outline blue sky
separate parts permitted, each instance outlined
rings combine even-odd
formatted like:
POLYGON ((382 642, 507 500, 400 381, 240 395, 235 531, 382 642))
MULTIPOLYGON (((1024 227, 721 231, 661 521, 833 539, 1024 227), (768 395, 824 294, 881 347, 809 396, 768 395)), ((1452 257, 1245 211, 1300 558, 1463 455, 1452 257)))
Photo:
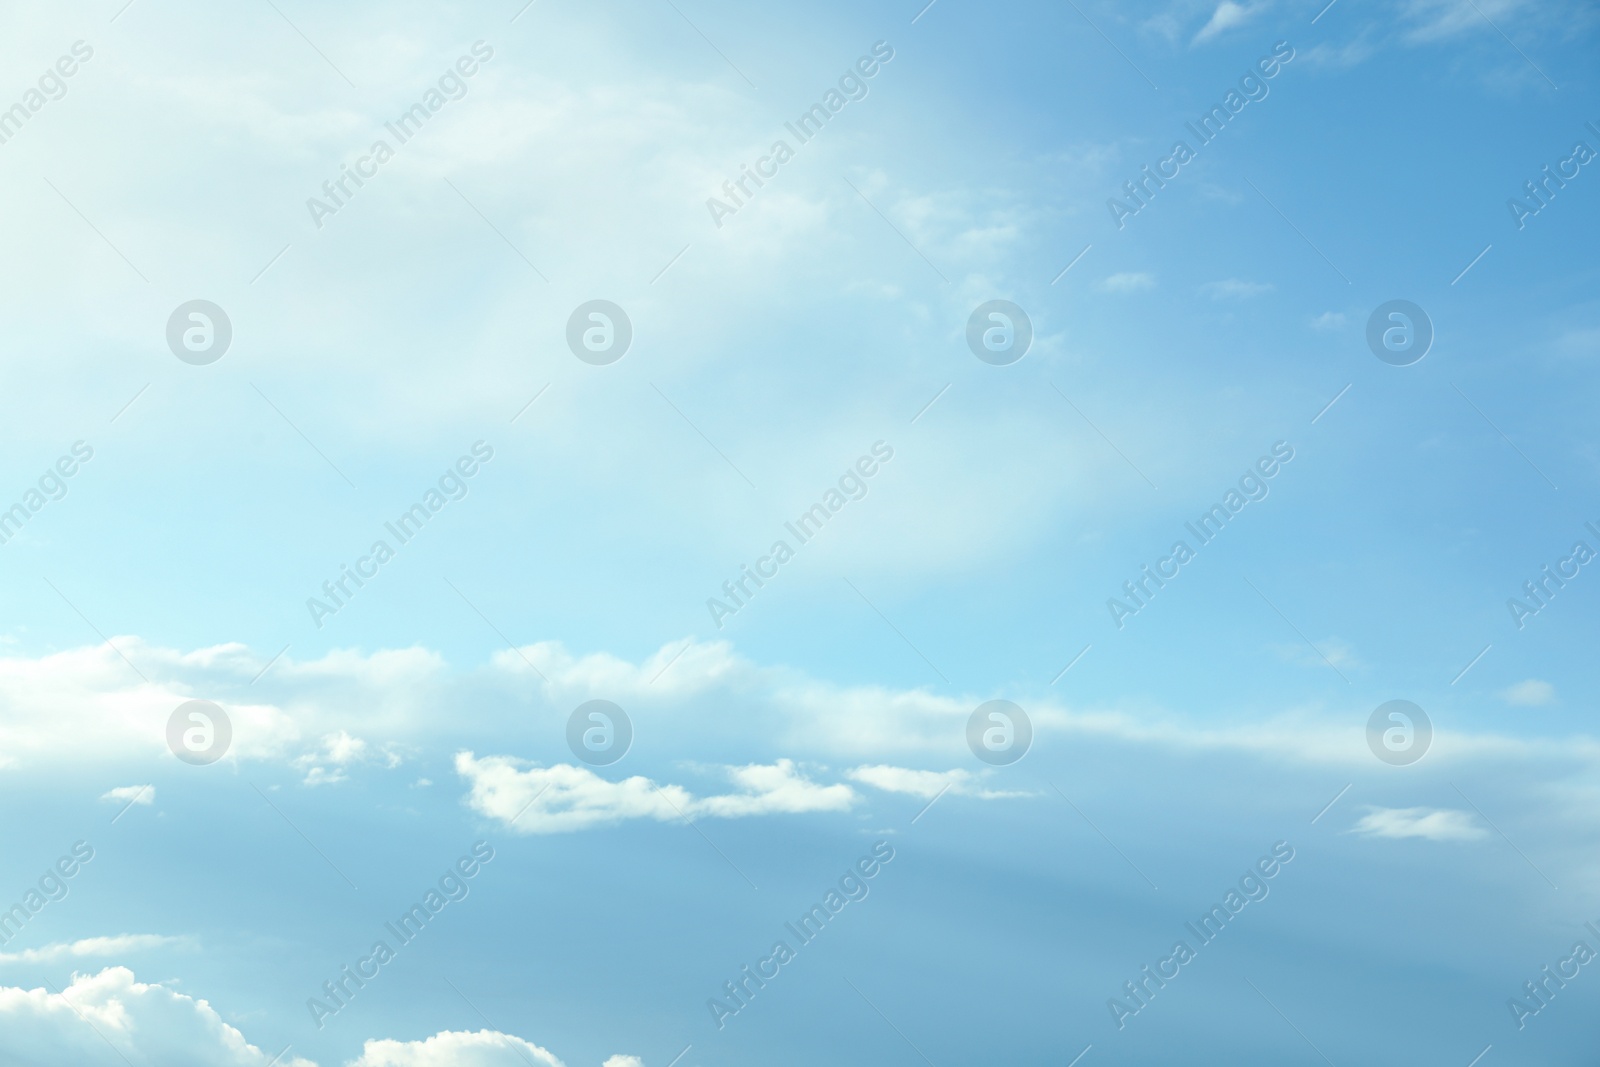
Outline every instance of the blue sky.
POLYGON ((874 1063, 1589 1063, 1600 983, 1574 946, 1600 951, 1595 636, 1600 468, 1593 430, 1600 320, 1594 256, 1600 117, 1593 7, 1508 0, 1018 5, 820 5, 755 11, 718 3, 258 6, 116 1, 0 15, 0 187, 4 192, 0 509, 20 507, 0 549, 0 904, 24 915, 0 950, 0 1064, 370 1067, 874 1063), (322 991, 476 848, 493 851, 455 895, 342 1006, 322 991), (1397 367, 1368 347, 1368 318, 1395 299, 1419 306, 1434 334, 1424 358, 1397 367), (1020 306, 1033 334, 1022 358, 995 366, 968 348, 968 318, 994 299, 1020 306), (995 765, 967 744, 973 710, 999 698, 1023 708, 1033 731, 1024 757, 995 765), (1393 699, 1422 707, 1434 733, 1420 760, 1390 764, 1368 742, 1373 710, 1393 699), (568 348, 568 319, 596 299, 621 307, 633 334, 621 359, 597 365, 568 348), (632 746, 605 765, 568 746, 569 717, 592 699, 624 709, 632 746), (188 699, 220 706, 232 735, 214 763, 177 759, 168 722, 188 699), (232 340, 211 363, 178 359, 167 323, 196 299, 223 309, 232 340), (307 606, 382 539, 394 554, 328 613, 307 606), (783 540, 792 554, 730 615, 707 606, 783 540), (711 205, 781 139, 792 152, 728 213, 711 205), (1183 941, 1196 953, 1144 1004, 1124 989, 1183 941), (794 954, 741 1006, 724 989, 784 940, 794 954), (1183 140, 1193 154, 1141 205, 1123 190, 1183 140), (1124 594, 1182 540, 1193 553, 1144 605, 1124 594), (1248 501, 1203 545, 1187 528, 1242 485, 1248 501), (851 495, 803 545, 787 528, 832 491, 851 495), (785 930, 834 889, 840 904, 811 943, 785 930), (441 505, 404 544, 386 528, 434 489, 441 505), (838 110, 804 143, 787 127, 834 91, 838 110), (1188 930, 1217 904, 1231 917, 1211 944, 1188 930), (386 127, 420 102, 428 118, 404 142, 386 127), (1203 145, 1189 127, 1218 106, 1227 125, 1203 145), (1263 898, 1224 905, 1249 871, 1263 898))

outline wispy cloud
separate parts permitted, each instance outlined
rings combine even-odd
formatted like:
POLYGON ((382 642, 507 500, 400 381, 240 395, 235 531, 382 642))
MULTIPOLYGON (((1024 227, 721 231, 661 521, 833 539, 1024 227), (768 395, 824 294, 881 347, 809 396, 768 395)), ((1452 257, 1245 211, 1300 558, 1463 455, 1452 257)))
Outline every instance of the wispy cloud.
POLYGON ((947 791, 953 794, 986 799, 1032 796, 1027 791, 1005 791, 984 789, 971 773, 962 769, 945 771, 918 770, 886 765, 871 765, 854 768, 845 773, 852 780, 884 791, 911 795, 928 799, 947 791))
POLYGON ((1123 272, 1110 275, 1101 281, 1097 287, 1100 291, 1110 293, 1127 293, 1150 289, 1155 286, 1155 275, 1143 272, 1123 272))
POLYGON ((1273 291, 1274 286, 1270 284, 1237 279, 1227 279, 1204 284, 1200 290, 1214 300, 1235 299, 1247 299, 1273 291))
POLYGON ((146 934, 125 934, 81 939, 71 942, 54 943, 13 953, 0 953, 0 964, 21 963, 51 963, 82 958, 122 956, 134 952, 159 948, 185 945, 189 943, 188 938, 146 934))
POLYGON ((1435 841, 1467 841, 1480 839, 1487 836, 1487 831, 1477 826, 1471 814, 1461 810, 1418 807, 1401 809, 1374 807, 1351 828, 1351 832, 1367 836, 1392 839, 1418 838, 1435 841))
POLYGON ((111 789, 101 795, 99 799, 103 801, 125 804, 136 804, 144 806, 154 805, 156 790, 153 785, 130 785, 111 789))
POLYGON ((1226 31, 1243 25, 1265 11, 1271 6, 1270 2, 1244 6, 1232 0, 1223 0, 1217 7, 1209 20, 1196 35, 1193 43, 1198 44, 1208 41, 1226 31))
POLYGON ((1501 690, 1499 696, 1509 704, 1528 707, 1547 705, 1554 702, 1556 696, 1554 687, 1550 682, 1534 679, 1528 679, 1501 690))

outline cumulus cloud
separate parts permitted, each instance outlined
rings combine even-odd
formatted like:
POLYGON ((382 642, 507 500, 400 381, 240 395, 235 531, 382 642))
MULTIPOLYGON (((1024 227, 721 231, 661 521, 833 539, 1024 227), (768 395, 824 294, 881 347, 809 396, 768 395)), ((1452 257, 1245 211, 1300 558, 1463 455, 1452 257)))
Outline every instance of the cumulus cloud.
MULTIPOLYGON (((225 1022, 210 1004, 159 985, 141 983, 126 967, 110 967, 95 975, 76 975, 63 992, 0 986, 0 1062, 20 1065, 71 1064, 77 1067, 255 1067, 265 1067, 271 1056, 248 1042, 239 1030, 225 1022)), ((276 1062, 283 1067, 317 1067, 313 1062, 292 1055, 276 1062)))
POLYGON ((774 764, 724 768, 739 791, 697 799, 680 785, 660 785, 640 775, 613 782, 584 767, 561 763, 546 768, 510 756, 488 756, 478 760, 470 751, 456 756, 456 771, 470 783, 469 804, 475 810, 523 833, 548 833, 578 830, 640 817, 665 821, 682 817, 706 816, 732 818, 778 813, 833 812, 848 810, 860 798, 848 784, 819 785, 798 771, 792 760, 780 759, 774 764))
MULTIPOLYGON (((530 1067, 567 1067, 562 1060, 548 1050, 518 1037, 487 1029, 475 1032, 442 1032, 421 1041, 370 1040, 365 1043, 362 1055, 345 1067, 530 1067)), ((644 1067, 643 1059, 633 1055, 617 1054, 605 1060, 601 1067, 644 1067)))
MULTIPOLYGON (((225 1022, 207 1001, 186 996, 160 984, 141 983, 127 967, 110 967, 93 976, 77 975, 63 991, 0 986, 0 1063, 15 1067, 70 1064, 74 1067, 269 1067, 318 1067, 315 1062, 293 1055, 276 1058, 248 1042, 240 1031, 225 1022)), ((474 1032, 442 1032, 422 1040, 367 1039, 360 1056, 343 1067, 553 1067, 568 1066, 549 1050, 515 1036, 489 1030, 474 1032)), ((645 1067, 638 1056, 620 1054, 609 1057, 601 1067, 645 1067)))
MULTIPOLYGON (((352 764, 366 761, 369 757, 369 747, 366 741, 342 729, 325 735, 321 740, 317 748, 298 757, 293 762, 294 766, 305 771, 304 784, 310 786, 339 783, 348 779, 347 768, 352 764)), ((389 765, 394 766, 398 761, 398 757, 391 757, 389 765)))
POLYGON ((1501 691, 1499 695, 1509 704, 1529 707, 1546 705, 1555 702, 1555 688, 1548 682, 1535 679, 1528 679, 1513 685, 1501 691))
POLYGON ((132 952, 157 948, 184 945, 188 943, 187 938, 147 934, 124 934, 81 939, 71 942, 54 943, 38 948, 12 953, 0 953, 0 964, 13 963, 50 963, 73 959, 117 956, 132 952))
POLYGON ((565 1067, 564 1062, 546 1049, 517 1037, 489 1030, 473 1032, 442 1032, 421 1041, 370 1040, 365 1043, 362 1055, 346 1067, 527 1067, 532 1064, 542 1067, 565 1067))
POLYGON ((1311 320, 1312 329, 1325 332, 1335 330, 1343 326, 1347 320, 1347 316, 1341 313, 1328 311, 1311 320))
POLYGON ((1393 839, 1418 838, 1435 841, 1463 841, 1478 840, 1488 833, 1476 824, 1472 815, 1464 811, 1449 809, 1434 809, 1421 807, 1398 809, 1374 807, 1352 827, 1351 832, 1374 837, 1393 839))
POLYGON ((518 675, 540 674, 544 688, 555 694, 606 692, 618 699, 655 694, 693 695, 746 671, 727 641, 698 642, 688 637, 668 644, 637 664, 603 652, 577 656, 569 652, 560 642, 546 641, 498 652, 491 660, 497 668, 518 675))

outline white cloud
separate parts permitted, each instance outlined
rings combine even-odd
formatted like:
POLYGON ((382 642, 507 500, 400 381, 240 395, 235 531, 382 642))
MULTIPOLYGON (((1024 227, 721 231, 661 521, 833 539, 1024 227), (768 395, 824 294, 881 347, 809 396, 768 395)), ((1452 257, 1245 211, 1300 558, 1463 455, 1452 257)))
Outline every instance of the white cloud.
POLYGON ((1419 838, 1436 841, 1461 841, 1476 840, 1486 836, 1487 832, 1476 825, 1472 815, 1464 811, 1449 809, 1433 809, 1420 807, 1400 809, 1374 807, 1353 826, 1351 832, 1369 836, 1392 839, 1419 838))
POLYGON ((1460 4, 1450 0, 1406 0, 1401 15, 1413 24, 1406 36, 1411 43, 1434 42, 1468 32, 1494 33, 1493 21, 1518 16, 1518 9, 1523 6, 1522 0, 1479 0, 1472 4, 1460 4))
POLYGON ((489 1030, 475 1032, 442 1032, 421 1041, 369 1040, 364 1045, 362 1055, 345 1067, 527 1067, 530 1063, 544 1067, 565 1067, 564 1062, 547 1050, 517 1037, 489 1030))
MULTIPOLYGON (((836 683, 787 667, 754 663, 736 654, 728 643, 679 640, 633 662, 605 652, 575 655, 554 641, 521 649, 550 680, 542 683, 516 653, 496 655, 488 666, 461 671, 426 650, 329 655, 311 665, 280 662, 254 689, 249 684, 266 658, 237 645, 180 653, 125 638, 151 682, 141 682, 109 648, 81 648, 34 658, 0 655, 0 752, 18 752, 20 766, 91 760, 103 764, 173 759, 165 744, 166 719, 180 702, 198 692, 218 701, 234 720, 234 746, 227 759, 276 761, 316 783, 351 770, 364 754, 367 767, 396 762, 390 746, 406 751, 510 752, 513 718, 536 710, 563 714, 598 692, 623 702, 639 727, 674 740, 665 758, 709 758, 741 767, 756 755, 783 751, 796 760, 840 765, 958 766, 969 757, 963 738, 964 721, 986 695, 836 683), (443 710, 480 705, 486 713, 463 717, 443 710), (390 738, 380 752, 360 738, 390 738), (252 694, 256 704, 229 699, 234 692, 252 694), (270 685, 275 704, 254 692, 270 685), (374 675, 388 680, 366 688, 374 675)), ((1318 765, 1368 766, 1371 754, 1343 722, 1361 709, 1292 708, 1275 715, 1217 722, 1151 709, 1067 705, 1054 696, 1024 699, 1037 734, 1107 740, 1130 745, 1252 754, 1318 765)), ((1545 739, 1450 731, 1435 738, 1433 758, 1551 758, 1600 765, 1600 743, 1582 734, 1545 739)), ((629 802, 627 788, 576 767, 537 773, 573 776, 558 794, 571 802, 549 810, 556 825, 601 821, 662 803, 646 778, 644 795, 629 802)), ((765 787, 741 784, 730 798, 713 803, 720 812, 750 807, 765 787)), ((1342 670, 1360 663, 1341 641, 1318 639, 1342 670)), ((1285 645, 1280 654, 1316 669, 1328 669, 1310 649, 1285 645)), ((837 784, 820 799, 842 811, 849 785, 837 784)), ((512 762, 517 775, 534 772, 512 762)), ((777 803, 782 790, 760 803, 777 803)))
POLYGON ((1555 701, 1555 691, 1554 686, 1544 680, 1528 679, 1513 685, 1501 691, 1499 695, 1508 703, 1517 706, 1533 707, 1547 705, 1555 701))
MULTIPOLYGON (((518 1037, 491 1030, 474 1032, 444 1031, 421 1041, 367 1040, 360 1057, 348 1063, 344 1067, 530 1067, 566 1067, 563 1061, 548 1050, 518 1037)), ((606 1059, 601 1067, 644 1067, 644 1061, 635 1055, 615 1054, 606 1059)))
POLYGON ((1155 275, 1143 272, 1123 272, 1109 275, 1099 283, 1098 287, 1101 291, 1111 293, 1130 293, 1155 287, 1155 275))
POLYGON ((1328 311, 1323 313, 1311 321, 1312 328, 1321 331, 1330 331, 1343 327, 1348 318, 1342 313, 1328 311))
MULTIPOLYGON (((140 983, 130 969, 112 966, 95 975, 75 975, 63 992, 0 986, 0 1063, 8 1065, 69 1064, 75 1067, 266 1067, 318 1067, 314 1062, 294 1055, 275 1060, 222 1018, 210 1004, 158 984, 140 983)), ((360 1056, 343 1067, 556 1067, 566 1067, 562 1060, 546 1049, 518 1037, 490 1030, 474 1032, 442 1032, 422 1040, 367 1039, 360 1056)), ((619 1054, 608 1058, 602 1067, 645 1067, 638 1056, 619 1054)))
POLYGON ((985 799, 1030 796, 1026 791, 996 791, 981 788, 972 774, 962 769, 943 771, 916 770, 887 765, 870 765, 851 769, 845 773, 852 780, 884 791, 911 795, 929 799, 939 795, 942 791, 985 799))
POLYGON ((0 953, 0 963, 48 963, 71 959, 115 956, 137 951, 188 944, 187 938, 145 934, 125 934, 121 935, 80 939, 72 942, 54 943, 38 948, 12 953, 0 953))
MULTIPOLYGON (((209 1004, 159 985, 140 983, 126 967, 110 967, 95 975, 76 975, 60 995, 41 988, 0 987, 0 1062, 11 1064, 71 1064, 75 1067, 126 1067, 130 1064, 168 1067, 265 1067, 271 1056, 247 1042, 241 1032, 225 1022, 209 1004)), ((311 1062, 293 1055, 277 1062, 284 1067, 317 1067, 311 1062)))
POLYGON ((131 785, 133 786, 116 787, 101 795, 100 800, 131 805, 136 804, 144 806, 154 805, 156 790, 153 785, 131 785))
POLYGON ((584 767, 567 764, 542 767, 506 755, 477 758, 470 752, 457 753, 456 770, 470 782, 469 804, 474 809, 524 833, 566 832, 636 818, 650 818, 662 821, 702 815, 729 818, 768 814, 848 810, 860 798, 847 784, 819 785, 797 771, 792 760, 781 759, 774 764, 724 768, 741 791, 697 799, 680 785, 660 785, 640 775, 613 782, 584 767))
POLYGON ((341 729, 324 736, 318 749, 304 754, 292 761, 296 767, 305 770, 304 785, 337 784, 347 779, 346 769, 351 763, 363 761, 367 758, 368 745, 365 741, 341 729))
POLYGON ((575 656, 559 642, 547 641, 495 653, 492 661, 497 668, 521 677, 536 671, 544 677, 544 688, 554 694, 606 692, 617 699, 664 693, 684 695, 698 694, 747 666, 733 654, 731 645, 725 641, 698 642, 689 637, 666 645, 637 665, 606 652, 575 656))
POLYGON ((1241 5, 1233 0, 1221 0, 1208 22, 1198 32, 1193 43, 1198 44, 1211 39, 1225 31, 1242 25, 1268 8, 1271 3, 1264 3, 1248 6, 1241 5))
POLYGON ((1214 300, 1233 299, 1247 299, 1270 292, 1274 287, 1269 283, 1261 283, 1237 279, 1226 279, 1205 284, 1201 288, 1204 293, 1214 300))

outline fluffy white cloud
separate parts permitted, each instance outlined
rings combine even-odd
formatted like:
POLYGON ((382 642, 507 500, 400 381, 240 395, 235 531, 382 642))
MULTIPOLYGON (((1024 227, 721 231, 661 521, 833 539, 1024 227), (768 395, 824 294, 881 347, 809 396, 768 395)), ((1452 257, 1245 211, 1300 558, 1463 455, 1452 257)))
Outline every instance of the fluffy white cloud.
MULTIPOLYGON (((442 1032, 422 1041, 370 1040, 365 1043, 362 1055, 345 1067, 529 1067, 566 1067, 563 1061, 548 1050, 517 1037, 490 1030, 473 1032, 442 1032)), ((609 1057, 601 1067, 644 1067, 643 1060, 637 1056, 618 1054, 609 1057)))
POLYGON ((702 815, 729 818, 767 814, 849 810, 859 796, 845 784, 819 785, 799 772, 792 760, 782 759, 773 764, 725 768, 740 791, 697 799, 680 785, 660 785, 640 775, 613 782, 584 767, 566 764, 542 767, 508 756, 475 757, 470 751, 456 756, 456 771, 470 782, 470 807, 523 833, 545 833, 569 831, 636 818, 664 820, 702 815))
POLYGON ((495 653, 492 662, 499 669, 518 676, 541 676, 544 689, 555 697, 603 692, 618 700, 665 695, 694 695, 740 675, 749 676, 749 664, 736 656, 727 641, 697 642, 691 638, 671 642, 637 664, 603 652, 574 656, 559 642, 547 641, 495 653))
MULTIPOLYGON (((251 1044, 207 1003, 158 985, 140 983, 127 967, 110 967, 93 976, 77 975, 60 994, 43 988, 0 987, 0 1061, 11 1067, 51 1067, 62 1064, 90 1067, 264 1067, 272 1057, 251 1044)), ((277 1062, 284 1067, 317 1067, 311 1062, 292 1055, 277 1062)))
POLYGON ((1420 807, 1400 809, 1374 807, 1353 826, 1351 832, 1369 836, 1393 839, 1416 838, 1437 841, 1463 841, 1476 840, 1486 836, 1487 832, 1477 825, 1472 815, 1464 811, 1449 809, 1433 809, 1420 807))
POLYGON ((489 1030, 473 1032, 442 1032, 421 1041, 369 1040, 364 1045, 362 1055, 346 1067, 527 1067, 532 1064, 542 1067, 565 1067, 564 1062, 547 1050, 517 1037, 489 1030))
MULTIPOLYGON (((141 983, 127 967, 110 967, 95 975, 76 975, 63 992, 0 986, 0 1062, 9 1067, 243 1067, 317 1067, 316 1063, 294 1055, 277 1059, 247 1041, 239 1030, 226 1023, 207 1001, 186 996, 160 984, 141 983)), ((566 1067, 562 1060, 546 1049, 518 1037, 489 1030, 474 1032, 442 1032, 420 1041, 366 1040, 361 1055, 344 1067, 566 1067)), ((609 1057, 602 1067, 645 1067, 639 1057, 621 1054, 609 1057)))

